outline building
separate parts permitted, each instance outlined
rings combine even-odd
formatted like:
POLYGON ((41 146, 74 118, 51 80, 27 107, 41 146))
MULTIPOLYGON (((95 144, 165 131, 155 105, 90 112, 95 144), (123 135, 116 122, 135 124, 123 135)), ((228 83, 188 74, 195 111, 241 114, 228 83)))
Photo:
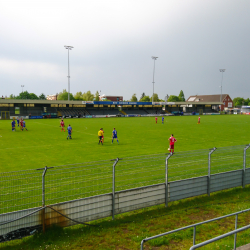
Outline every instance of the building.
POLYGON ((218 105, 221 111, 222 111, 226 108, 233 108, 233 102, 231 98, 228 94, 222 94, 222 96, 219 94, 215 95, 198 95, 190 96, 187 100, 187 102, 223 102, 223 105, 218 105))
POLYGON ((115 102, 118 101, 120 101, 118 102, 123 101, 123 96, 108 96, 104 94, 101 96, 99 96, 99 101, 103 101, 108 100, 115 102))
POLYGON ((53 94, 55 95, 47 95, 46 98, 48 100, 57 100, 57 98, 58 94, 53 94))

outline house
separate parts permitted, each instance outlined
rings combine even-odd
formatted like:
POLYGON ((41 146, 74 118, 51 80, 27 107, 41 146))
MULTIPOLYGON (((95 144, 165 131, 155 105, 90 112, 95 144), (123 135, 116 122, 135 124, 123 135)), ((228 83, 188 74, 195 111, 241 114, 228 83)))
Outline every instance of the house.
POLYGON ((101 101, 104 100, 102 101, 109 100, 114 102, 118 101, 122 102, 123 100, 123 96, 108 96, 104 94, 101 96, 99 96, 99 100, 101 101))
POLYGON ((233 102, 231 98, 228 94, 221 94, 223 95, 218 94, 216 95, 197 95, 191 96, 185 101, 190 102, 223 102, 223 104, 221 105, 219 105, 221 111, 222 111, 226 108, 233 108, 233 102))
POLYGON ((57 98, 58 94, 53 94, 51 95, 47 95, 46 98, 48 100, 57 100, 57 98))

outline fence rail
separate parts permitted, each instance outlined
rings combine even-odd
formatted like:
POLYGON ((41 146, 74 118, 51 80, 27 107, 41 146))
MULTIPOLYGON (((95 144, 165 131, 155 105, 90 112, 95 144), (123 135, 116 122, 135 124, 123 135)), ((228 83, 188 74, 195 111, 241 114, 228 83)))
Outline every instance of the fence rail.
POLYGON ((193 246, 189 249, 195 249, 211 243, 213 242, 221 239, 234 234, 234 250, 236 250, 237 231, 238 232, 248 229, 249 227, 250 229, 250 225, 248 225, 237 230, 238 226, 238 215, 245 213, 250 211, 250 209, 246 209, 238 212, 226 215, 209 220, 197 223, 180 228, 167 232, 147 238, 142 240, 141 243, 140 249, 143 250, 144 248, 144 243, 151 240, 168 235, 185 230, 191 228, 193 228, 193 246), (203 242, 198 244, 196 244, 196 235, 197 227, 206 224, 226 218, 231 217, 231 216, 235 216, 235 230, 234 230, 230 232, 214 238, 203 242))
POLYGON ((169 202, 199 195, 239 186, 244 186, 250 183, 250 154, 249 145, 238 146, 206 150, 189 151, 172 154, 160 154, 125 158, 67 165, 63 166, 49 167, 41 169, 4 173, 0 173, 0 221, 9 221, 43 207, 36 219, 28 221, 28 225, 24 223, 11 223, 3 228, 0 222, 0 237, 21 227, 31 228, 35 226, 56 223, 64 226, 73 225, 66 220, 49 210, 49 206, 70 217, 81 222, 89 221, 110 216, 114 218, 116 214, 163 203, 167 206, 169 202))

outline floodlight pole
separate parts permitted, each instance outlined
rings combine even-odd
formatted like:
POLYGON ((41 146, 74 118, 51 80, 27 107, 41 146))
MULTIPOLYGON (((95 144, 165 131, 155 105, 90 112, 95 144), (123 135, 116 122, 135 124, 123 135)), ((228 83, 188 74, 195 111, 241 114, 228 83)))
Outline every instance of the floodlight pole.
POLYGON ((63 46, 67 49, 68 49, 68 77, 67 75, 68 79, 68 102, 70 99, 70 74, 69 59, 69 50, 71 50, 75 47, 71 46, 65 46, 67 45, 63 46))
POLYGON ((153 91, 152 102, 153 104, 154 98, 154 82, 155 84, 154 80, 155 68, 155 61, 158 57, 153 56, 151 57, 154 61, 154 65, 153 72, 153 91))
POLYGON ((22 89, 22 93, 23 93, 23 89, 24 85, 21 85, 22 89))
POLYGON ((221 93, 220 102, 222 102, 222 89, 223 75, 223 71, 224 73, 226 69, 219 69, 219 70, 222 74, 221 87, 221 93))

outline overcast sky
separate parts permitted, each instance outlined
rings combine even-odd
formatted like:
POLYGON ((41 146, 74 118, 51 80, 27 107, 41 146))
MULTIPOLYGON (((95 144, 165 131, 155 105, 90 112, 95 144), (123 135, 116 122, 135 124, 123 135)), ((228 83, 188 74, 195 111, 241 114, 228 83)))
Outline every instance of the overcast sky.
POLYGON ((70 52, 70 92, 74 94, 79 91, 85 92, 89 90, 93 93, 97 91, 107 95, 122 95, 126 101, 135 93, 139 99, 143 92, 151 96, 153 92, 153 70, 154 62, 150 56, 157 56, 155 63, 155 91, 162 100, 167 95, 179 95, 180 90, 183 90, 186 98, 196 94, 220 94, 220 86, 222 81, 223 93, 228 94, 232 97, 250 97, 250 52, 250 0, 73 0, 69 1, 61 0, 0 0, 0 42, 1 46, 0 59, 0 95, 18 95, 22 90, 21 85, 25 85, 23 89, 38 95, 42 93, 46 95, 59 93, 64 89, 68 89, 68 52, 63 45, 70 45, 74 47, 70 52), (222 79, 222 74, 218 69, 226 69, 222 79))

